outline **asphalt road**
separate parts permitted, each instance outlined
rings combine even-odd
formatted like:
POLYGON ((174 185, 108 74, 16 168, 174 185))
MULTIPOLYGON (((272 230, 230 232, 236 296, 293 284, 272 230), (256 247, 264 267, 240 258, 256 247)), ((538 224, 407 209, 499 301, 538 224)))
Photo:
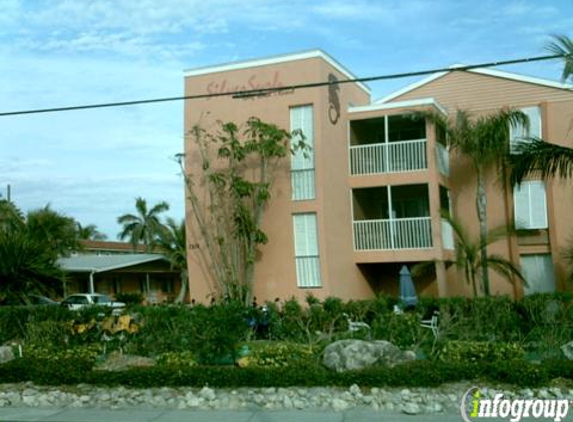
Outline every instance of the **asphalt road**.
MULTIPOLYGON (((39 421, 62 422, 227 422, 373 422, 380 421, 403 422, 458 422, 463 421, 459 413, 451 414, 417 415, 413 416, 404 414, 361 409, 348 410, 343 412, 317 409, 311 410, 295 410, 265 411, 260 409, 242 410, 162 410, 122 409, 116 410, 93 408, 25 408, 4 407, 0 409, 0 421, 39 421)), ((506 421, 510 419, 486 418, 483 422, 506 421)), ((529 421, 534 419, 526 418, 521 421, 529 421)), ((567 420, 573 420, 570 415, 567 420)))

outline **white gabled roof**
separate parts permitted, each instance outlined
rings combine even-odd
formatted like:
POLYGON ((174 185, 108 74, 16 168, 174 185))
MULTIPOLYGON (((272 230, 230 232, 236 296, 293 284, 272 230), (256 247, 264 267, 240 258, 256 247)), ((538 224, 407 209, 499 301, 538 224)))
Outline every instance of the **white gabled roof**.
MULTIPOLYGON (((536 77, 522 75, 510 72, 486 68, 477 68, 465 70, 467 72, 479 74, 516 81, 534 84, 553 88, 569 90, 573 90, 573 85, 536 77)), ((462 65, 451 66, 451 71, 437 72, 421 80, 411 84, 384 97, 374 102, 374 104, 381 104, 389 102, 395 98, 442 77, 454 71, 462 65)))
POLYGON ((80 255, 57 259, 57 263, 64 271, 73 272, 92 272, 96 273, 114 270, 133 266, 156 261, 168 261, 162 254, 121 254, 119 255, 80 255))
MULTIPOLYGON (((245 69, 256 67, 314 58, 321 58, 349 79, 358 79, 355 75, 329 55, 320 49, 315 49, 296 53, 273 56, 264 58, 240 61, 216 65, 184 70, 184 76, 196 76, 227 71, 245 69)), ((365 84, 357 81, 357 85, 361 87, 366 93, 370 94, 370 88, 365 84)))
POLYGON ((384 103, 374 103, 369 105, 363 106, 352 106, 348 107, 348 113, 354 113, 371 111, 386 110, 396 108, 407 107, 426 106, 430 105, 435 107, 441 112, 446 115, 447 115, 445 108, 438 103, 434 98, 424 98, 420 99, 416 99, 384 103))

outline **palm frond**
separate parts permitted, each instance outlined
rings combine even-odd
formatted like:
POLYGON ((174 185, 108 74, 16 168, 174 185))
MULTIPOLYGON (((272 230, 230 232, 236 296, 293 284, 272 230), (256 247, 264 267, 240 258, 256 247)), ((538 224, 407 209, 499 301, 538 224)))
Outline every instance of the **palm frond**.
POLYGON ((562 55, 564 60, 564 66, 562 74, 562 80, 565 81, 573 74, 573 41, 568 37, 564 35, 552 35, 554 41, 548 43, 546 47, 547 50, 555 54, 562 55))
POLYGON ((566 147, 549 143, 536 138, 533 138, 531 142, 519 144, 516 149, 516 154, 512 154, 510 158, 511 171, 510 180, 512 184, 516 184, 520 183, 528 176, 535 175, 545 179, 556 176, 564 178, 569 178, 573 177, 573 149, 566 147))

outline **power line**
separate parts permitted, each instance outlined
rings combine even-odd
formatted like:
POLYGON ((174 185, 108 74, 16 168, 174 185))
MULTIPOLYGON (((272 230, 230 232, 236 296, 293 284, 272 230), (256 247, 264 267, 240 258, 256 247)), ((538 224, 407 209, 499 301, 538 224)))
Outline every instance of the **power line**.
POLYGON ((19 115, 60 112, 101 108, 108 108, 176 101, 191 100, 226 96, 230 96, 234 98, 244 98, 256 96, 265 96, 275 92, 284 91, 289 91, 299 89, 305 89, 338 84, 366 82, 385 80, 427 75, 436 73, 454 71, 463 71, 480 68, 484 68, 523 63, 527 63, 551 60, 570 56, 569 55, 555 54, 557 55, 534 56, 535 57, 489 62, 477 64, 410 72, 341 80, 334 82, 324 81, 312 83, 305 83, 279 87, 216 93, 212 93, 149 99, 104 103, 59 107, 0 112, 0 117, 19 115))

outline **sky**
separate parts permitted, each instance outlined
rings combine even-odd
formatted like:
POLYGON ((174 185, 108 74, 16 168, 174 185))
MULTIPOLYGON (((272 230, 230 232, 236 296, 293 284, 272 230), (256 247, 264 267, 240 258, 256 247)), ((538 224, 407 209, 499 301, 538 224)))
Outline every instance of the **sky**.
MULTIPOLYGON (((573 37, 573 2, 569 0, 377 0, 288 0, 0 0, 0 112, 176 96, 183 95, 183 70, 192 68, 321 48, 359 77, 364 77, 446 67, 453 64, 470 64, 543 55, 551 34, 562 34, 573 37)), ((115 220, 122 214, 134 212, 136 196, 145 198, 150 205, 166 200, 171 207, 167 215, 180 220, 184 215, 184 187, 174 155, 183 151, 183 102, 43 114, 0 117, 0 194, 6 198, 6 185, 11 185, 12 199, 24 212, 50 204, 53 209, 74 218, 83 225, 94 224, 113 241, 121 229, 115 220)), ((560 61, 506 66, 498 69, 555 80, 561 77, 560 61)), ((374 100, 417 80, 402 79, 369 84, 374 100)))

